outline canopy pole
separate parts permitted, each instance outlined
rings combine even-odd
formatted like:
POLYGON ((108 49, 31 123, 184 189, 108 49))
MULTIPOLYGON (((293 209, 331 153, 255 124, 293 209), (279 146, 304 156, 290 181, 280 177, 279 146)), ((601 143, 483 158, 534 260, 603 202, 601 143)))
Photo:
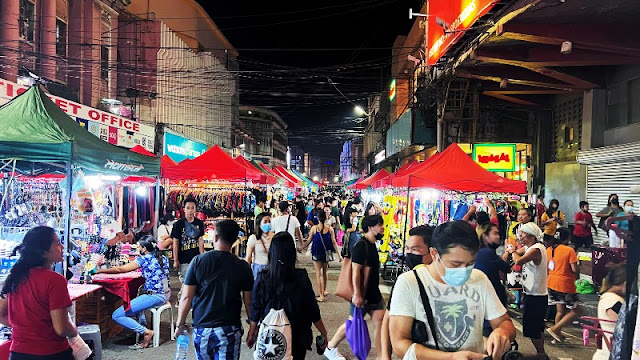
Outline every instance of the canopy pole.
POLYGON ((155 239, 158 239, 158 228, 159 220, 160 194, 160 177, 156 175, 155 194, 155 206, 153 231, 153 235, 155 239))
POLYGON ((64 246, 63 267, 63 276, 67 277, 66 276, 68 264, 69 249, 68 249, 70 241, 70 215, 71 209, 72 175, 72 166, 71 161, 68 161, 66 168, 66 177, 67 181, 66 194, 65 204, 66 210, 65 209, 64 228, 64 241, 63 248, 64 246))
POLYGON ((13 165, 11 175, 8 181, 5 181, 4 192, 3 196, 2 201, 0 204, 0 211, 2 210, 3 206, 7 200, 8 189, 11 185, 15 174, 16 161, 15 159, 12 161, 13 165))
POLYGON ((410 185, 411 174, 409 176, 407 188, 406 202, 405 219, 404 229, 402 239, 403 237, 402 250, 403 254, 403 258, 402 265, 406 264, 405 263, 406 249, 406 238, 409 215, 410 185))

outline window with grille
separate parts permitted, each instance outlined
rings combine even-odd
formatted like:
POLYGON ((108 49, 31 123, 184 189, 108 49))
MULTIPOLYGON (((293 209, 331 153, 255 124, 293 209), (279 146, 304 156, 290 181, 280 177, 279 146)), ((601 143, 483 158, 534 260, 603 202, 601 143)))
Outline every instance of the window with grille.
POLYGON ((19 17, 19 33, 20 39, 32 42, 34 41, 34 5, 31 1, 25 0, 20 0, 19 17))
POLYGON ((66 44, 67 46, 67 24, 59 19, 56 19, 56 54, 59 56, 66 57, 67 53, 66 44))

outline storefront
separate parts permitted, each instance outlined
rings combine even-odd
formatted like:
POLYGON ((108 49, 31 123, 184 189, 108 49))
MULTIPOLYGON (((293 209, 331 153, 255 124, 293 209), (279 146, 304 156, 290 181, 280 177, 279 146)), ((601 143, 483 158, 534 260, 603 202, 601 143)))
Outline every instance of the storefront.
MULTIPOLYGON (((577 159, 580 164, 587 165, 587 176, 586 199, 590 205, 590 209, 593 215, 607 205, 609 195, 613 193, 618 194, 621 206, 625 200, 632 200, 637 210, 640 203, 640 142, 621 145, 600 147, 586 150, 579 150, 577 159)), ((602 243, 609 240, 602 230, 594 238, 595 243, 602 243)))

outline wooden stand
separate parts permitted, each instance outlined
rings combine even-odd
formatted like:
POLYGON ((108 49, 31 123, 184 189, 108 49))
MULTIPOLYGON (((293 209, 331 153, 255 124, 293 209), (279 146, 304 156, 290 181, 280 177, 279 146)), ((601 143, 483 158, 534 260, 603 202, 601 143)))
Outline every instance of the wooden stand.
POLYGON ((76 320, 78 324, 84 323, 100 325, 101 337, 103 342, 109 338, 119 334, 124 329, 111 319, 113 312, 123 304, 122 298, 114 295, 103 289, 100 289, 76 301, 76 320))

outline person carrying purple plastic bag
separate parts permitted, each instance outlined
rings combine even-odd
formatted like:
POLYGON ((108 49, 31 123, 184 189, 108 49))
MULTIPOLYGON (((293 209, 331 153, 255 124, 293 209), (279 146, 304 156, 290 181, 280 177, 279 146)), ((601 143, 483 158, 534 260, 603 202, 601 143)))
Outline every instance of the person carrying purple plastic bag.
MULTIPOLYGON (((362 318, 367 313, 372 318, 375 328, 375 340, 376 354, 381 354, 380 332, 386 306, 379 289, 379 276, 380 264, 377 249, 375 243, 382 238, 384 231, 384 224, 381 215, 368 215, 362 220, 361 227, 364 234, 360 240, 354 245, 351 256, 352 264, 352 279, 354 286, 354 293, 351 301, 350 318, 347 323, 340 326, 325 350, 324 355, 330 360, 346 360, 339 352, 337 348, 340 342, 345 339, 347 329, 361 331, 362 323, 355 319, 358 312, 362 318), (354 328, 356 324, 360 325, 354 328)), ((356 350, 353 346, 351 340, 348 340, 355 354, 361 360, 365 359, 368 352, 361 351, 361 345, 365 343, 358 341, 356 350)))

